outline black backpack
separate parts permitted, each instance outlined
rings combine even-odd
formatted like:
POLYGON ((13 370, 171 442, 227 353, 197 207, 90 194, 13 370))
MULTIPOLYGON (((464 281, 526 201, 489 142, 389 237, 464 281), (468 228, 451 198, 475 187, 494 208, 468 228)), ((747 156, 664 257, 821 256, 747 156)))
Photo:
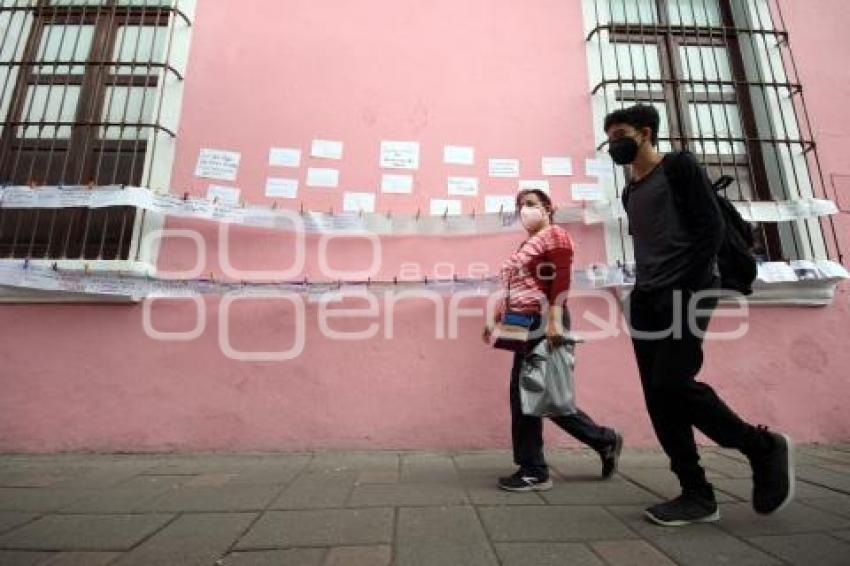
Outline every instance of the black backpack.
MULTIPOLYGON (((741 215, 735 207, 722 193, 733 181, 732 177, 724 174, 712 184, 719 209, 723 218, 725 227, 723 241, 717 255, 718 265, 721 281, 721 288, 737 292, 747 296, 753 293, 752 287, 757 275, 757 264, 752 252, 755 243, 752 227, 741 215)), ((665 171, 672 187, 674 183, 675 174, 671 174, 668 164, 670 160, 664 159, 665 171)), ((687 190, 685 187, 677 189, 673 186, 674 190, 687 190)))

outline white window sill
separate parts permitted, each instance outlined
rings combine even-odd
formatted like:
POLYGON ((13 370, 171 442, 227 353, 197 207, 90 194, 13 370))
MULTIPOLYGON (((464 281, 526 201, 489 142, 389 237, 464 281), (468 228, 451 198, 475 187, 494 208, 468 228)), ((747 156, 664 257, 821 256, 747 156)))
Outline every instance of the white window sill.
MULTIPOLYGON (((765 283, 757 280, 753 288, 753 293, 745 298, 749 307, 821 307, 831 305, 834 300, 837 285, 843 281, 842 279, 821 279, 817 280, 803 280, 794 282, 778 283, 765 283)), ((632 288, 620 288, 617 293, 622 301, 632 288)), ((720 304, 725 305, 737 304, 733 301, 721 299, 720 304)))
MULTIPOLYGON (((140 297, 91 295, 79 293, 30 289, 0 285, 0 304, 56 304, 60 303, 73 304, 134 304, 139 302, 140 297)), ((83 271, 87 265, 93 273, 113 272, 134 275, 149 275, 155 273, 155 267, 144 262, 113 260, 102 261, 88 260, 51 260, 31 260, 30 264, 35 266, 50 267, 55 263, 60 270, 68 270, 83 271)), ((13 263, 23 268, 23 260, 0 260, 4 263, 13 263)))

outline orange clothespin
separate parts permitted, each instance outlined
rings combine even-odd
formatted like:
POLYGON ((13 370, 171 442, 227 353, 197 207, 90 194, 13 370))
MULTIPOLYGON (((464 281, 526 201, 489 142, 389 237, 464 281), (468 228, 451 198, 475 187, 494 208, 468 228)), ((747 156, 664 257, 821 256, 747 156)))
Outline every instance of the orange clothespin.
POLYGON ((94 179, 90 179, 87 185, 88 190, 92 190, 95 184, 95 183, 94 179))

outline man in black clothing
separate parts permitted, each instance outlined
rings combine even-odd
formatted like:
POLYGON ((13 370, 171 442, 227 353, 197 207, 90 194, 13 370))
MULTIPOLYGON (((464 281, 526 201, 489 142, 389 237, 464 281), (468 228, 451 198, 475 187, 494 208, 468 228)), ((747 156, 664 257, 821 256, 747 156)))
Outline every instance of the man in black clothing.
POLYGON ((701 467, 694 437, 694 426, 722 447, 736 448, 747 456, 753 469, 753 507, 763 515, 779 511, 791 501, 794 491, 793 445, 787 436, 745 423, 720 398, 710 386, 695 379, 703 363, 702 340, 717 302, 719 279, 716 256, 723 239, 725 225, 708 177, 691 152, 679 152, 663 155, 656 151, 659 116, 654 106, 640 105, 616 111, 606 117, 604 127, 610 143, 609 153, 617 164, 629 166, 630 180, 622 196, 635 246, 636 282, 624 309, 629 325, 647 407, 655 432, 683 489, 681 496, 646 509, 646 517, 667 527, 720 520, 713 489, 701 467))

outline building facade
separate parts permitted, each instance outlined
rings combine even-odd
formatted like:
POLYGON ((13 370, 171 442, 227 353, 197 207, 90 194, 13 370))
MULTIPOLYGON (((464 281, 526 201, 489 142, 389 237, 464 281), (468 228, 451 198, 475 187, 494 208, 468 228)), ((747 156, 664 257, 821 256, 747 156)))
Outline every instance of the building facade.
MULTIPOLYGON (((606 159, 602 121, 608 111, 637 102, 656 105, 661 114, 660 149, 695 151, 712 177, 731 176, 726 194, 753 218, 763 276, 751 298, 721 310, 712 327, 729 335, 708 342, 703 374, 747 420, 785 429, 799 441, 839 441, 850 437, 843 400, 850 396, 849 298, 836 273, 850 242, 850 167, 847 100, 850 14, 841 0, 508 0, 321 2, 294 0, 1 0, 0 173, 6 195, 71 190, 121 192, 136 187, 187 202, 230 203, 234 209, 262 207, 309 222, 306 235, 279 226, 223 221, 198 213, 173 214, 120 196, 112 206, 83 207, 44 198, 39 205, 21 206, 5 195, 0 212, 0 258, 6 278, 13 269, 40 269, 59 282, 75 276, 205 280, 206 284, 305 281, 303 292, 290 295, 209 292, 191 296, 146 298, 4 283, 1 296, 0 451, 160 451, 505 447, 509 444, 508 378, 511 356, 481 343, 485 288, 438 283, 492 277, 523 237, 515 226, 502 226, 518 186, 547 187, 576 245, 576 295, 570 302, 575 331, 588 337, 577 353, 578 398, 585 409, 623 431, 630 445, 654 444, 631 349, 616 309, 623 285, 585 293, 598 270, 632 262, 631 242, 616 203, 626 177, 606 159), (334 281, 367 283, 351 296, 332 295, 334 281), (375 233, 345 230, 346 223, 378 222, 384 227, 375 233)), ((552 443, 570 445, 552 429, 552 443)))

